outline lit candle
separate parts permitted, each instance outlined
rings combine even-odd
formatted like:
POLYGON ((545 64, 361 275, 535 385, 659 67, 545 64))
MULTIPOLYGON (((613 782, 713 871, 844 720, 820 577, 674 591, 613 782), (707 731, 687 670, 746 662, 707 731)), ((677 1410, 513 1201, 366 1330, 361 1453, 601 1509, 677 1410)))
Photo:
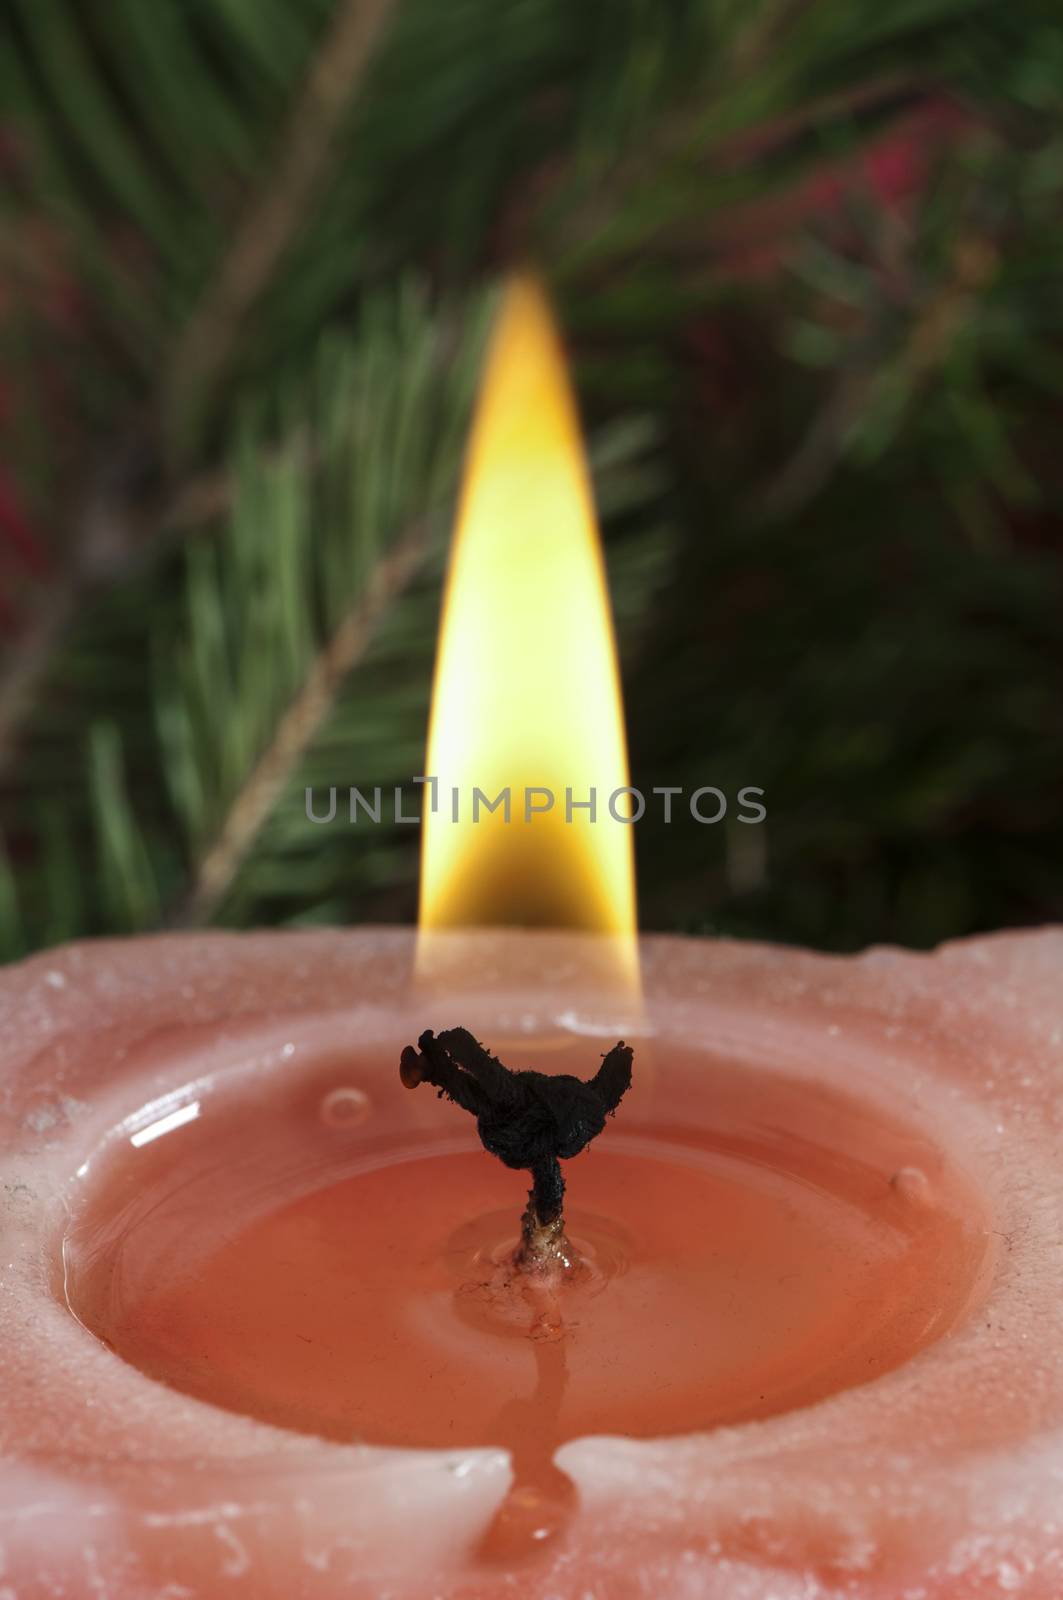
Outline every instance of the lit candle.
POLYGON ((509 298, 485 380, 448 599, 429 755, 439 806, 426 827, 422 946, 405 930, 189 936, 72 947, 0 975, 6 1046, 0 1124, 0 1596, 320 1597, 691 1596, 736 1600, 1058 1595, 1063 1423, 1060 1125, 1063 1120, 1063 936, 1052 932, 968 942, 925 957, 886 951, 850 960, 727 942, 650 938, 635 959, 630 827, 579 811, 453 818, 448 789, 622 790, 627 775, 603 580, 559 351, 538 295, 524 284, 509 298), (574 1271, 546 1281, 515 1266, 526 1182, 482 1151, 469 1117, 399 1080, 400 1050, 425 1029, 466 1028, 514 1067, 591 1077, 620 1037, 634 1050, 633 1082, 606 1129, 567 1169, 566 1220, 574 1271), (515 569, 483 531, 509 506, 506 540, 549 557, 515 569), (581 931, 461 927, 520 916, 581 931))

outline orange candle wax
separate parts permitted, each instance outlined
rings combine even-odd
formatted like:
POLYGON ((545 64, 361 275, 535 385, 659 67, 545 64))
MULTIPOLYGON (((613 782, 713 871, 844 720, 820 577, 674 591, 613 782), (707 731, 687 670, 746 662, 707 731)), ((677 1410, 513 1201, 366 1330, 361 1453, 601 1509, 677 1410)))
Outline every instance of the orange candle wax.
POLYGON ((427 1003, 411 985, 412 935, 362 932, 158 938, 52 952, 0 976, 8 1045, 0 1139, 4 1319, 0 1340, 0 1581, 22 1600, 65 1594, 321 1597, 686 1596, 750 1600, 1059 1594, 1055 1518, 1063 1463, 1060 1286, 1061 934, 1008 935, 920 957, 885 950, 846 960, 754 946, 667 939, 643 940, 646 1010, 637 1036, 595 974, 592 939, 549 933, 450 934, 467 992, 427 1003), (635 1045, 635 1082, 614 1123, 566 1169, 568 1226, 580 1265, 550 1297, 506 1282, 527 1182, 480 1151, 470 1119, 397 1081, 398 1048, 425 1026, 467 1025, 512 1064, 589 1075, 618 1029, 635 1045))

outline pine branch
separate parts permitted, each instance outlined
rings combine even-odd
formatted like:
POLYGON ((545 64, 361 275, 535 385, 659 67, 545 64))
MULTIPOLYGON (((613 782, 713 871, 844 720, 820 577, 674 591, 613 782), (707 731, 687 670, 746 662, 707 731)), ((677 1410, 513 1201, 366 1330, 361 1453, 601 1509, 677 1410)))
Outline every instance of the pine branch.
MULTIPOLYGON (((12 299, 41 308, 31 337, 4 339, 2 366, 26 449, 10 449, 72 565, 53 582, 0 699, 5 816, 0 911, 6 953, 77 934, 150 926, 173 911, 241 924, 404 910, 415 876, 416 829, 307 828, 302 787, 350 776, 367 787, 407 779, 422 751, 446 498, 462 443, 463 415, 446 366, 466 335, 374 288, 406 270, 465 286, 500 256, 531 250, 562 285, 593 433, 634 412, 659 417, 664 446, 620 453, 598 478, 626 667, 632 738, 655 781, 768 783, 773 806, 761 901, 731 922, 805 940, 926 939, 1051 906, 1039 851, 1060 796, 1050 670, 1058 661, 1056 419, 1060 397, 1060 43, 1049 0, 765 0, 655 7, 638 0, 463 0, 440 21, 439 0, 402 0, 369 71, 326 30, 358 27, 349 0, 8 1, 10 44, 0 68, 19 234, 12 299), (926 207, 850 191, 844 156, 888 124, 895 167, 913 166, 926 207), (893 122, 912 98, 948 104, 957 159, 930 173, 919 134, 893 122), (368 598, 413 528, 423 530, 425 559, 368 598), (324 40, 347 76, 310 104, 324 40), (837 214, 860 206, 890 233, 877 240, 837 214), (164 432, 182 476, 165 471, 164 432), (979 526, 1006 539, 958 539, 979 526)), ((697 917, 729 896, 721 828, 693 866, 681 830, 639 833, 643 880, 661 923, 697 917)), ((371 0, 365 26, 381 37, 392 7, 371 0)))
POLYGON ((319 195, 334 151, 337 131, 347 114, 396 0, 343 0, 322 42, 280 143, 278 156, 267 164, 257 193, 250 200, 214 278, 207 285, 184 330, 174 355, 166 395, 171 439, 186 437, 190 411, 201 412, 229 365, 247 317, 319 195))
MULTIPOLYGON (((819 154, 815 137, 826 128, 854 143, 884 120, 913 105, 933 84, 925 70, 873 72, 818 94, 812 82, 792 81, 793 73, 759 59, 778 32, 811 20, 806 0, 786 1, 776 14, 769 11, 731 41, 710 84, 660 115, 648 136, 622 155, 578 206, 572 195, 587 187, 585 173, 561 171, 554 179, 543 209, 546 224, 558 233, 559 274, 567 279, 602 267, 604 257, 663 245, 670 235, 686 235, 692 218, 720 235, 720 243, 741 242, 770 196, 790 187, 819 154), (748 91, 721 89, 726 81, 750 84, 748 91)), ((784 46, 780 61, 790 61, 784 46)))
POLYGON ((102 584, 127 578, 136 553, 150 545, 150 559, 160 559, 176 536, 215 525, 231 505, 233 489, 229 474, 221 471, 191 475, 163 505, 139 509, 113 497, 94 500, 85 514, 84 532, 60 573, 41 592, 33 611, 17 636, 0 679, 0 783, 17 757, 19 729, 25 716, 32 713, 39 690, 49 674, 54 658, 85 603, 99 595, 102 584))
MULTIPOLYGON (((11 768, 23 719, 31 714, 55 653, 84 605, 146 556, 163 554, 167 534, 203 511, 197 500, 204 483, 193 461, 189 481, 168 483, 159 468, 159 446, 141 419, 163 415, 175 439, 186 432, 185 408, 207 400, 207 390, 225 375, 251 309, 321 190, 338 129, 351 107, 395 0, 343 0, 310 66, 275 158, 259 160, 263 175, 215 277, 209 280, 185 325, 155 397, 137 397, 134 423, 119 421, 116 436, 95 442, 96 459, 83 474, 90 487, 79 497, 60 545, 66 552, 63 568, 33 606, 0 671, 0 778, 11 768), (145 498, 141 480, 160 480, 145 498), (126 462, 135 466, 130 482, 126 462)), ((144 169, 142 141, 125 123, 104 76, 93 66, 76 13, 59 0, 49 26, 32 2, 18 7, 27 35, 25 47, 58 94, 62 72, 75 73, 78 93, 95 116, 91 152, 104 179, 160 245, 174 250, 200 230, 186 218, 167 220, 162 197, 154 195, 144 169)), ((125 271, 112 246, 95 236, 103 231, 99 217, 79 211, 80 196, 62 211, 88 261, 108 255, 103 275, 93 266, 94 281, 121 288, 121 319, 143 318, 151 292, 140 306, 130 294, 125 271)), ((77 168, 66 172, 63 136, 28 96, 13 58, 7 70, 16 100, 38 134, 37 157, 74 196, 80 186, 77 168)), ((206 121, 229 128, 229 145, 241 148, 246 162, 250 135, 238 132, 238 115, 205 92, 207 62, 188 55, 187 66, 202 76, 189 99, 212 105, 206 121)), ((150 27, 134 43, 146 66, 172 70, 158 60, 150 27)), ((168 26, 172 39, 188 52, 192 36, 168 26)), ((138 93, 144 77, 132 74, 138 93)))
POLYGON ((181 502, 185 517, 199 506, 224 510, 225 527, 215 541, 185 540, 187 591, 175 627, 154 642, 155 709, 167 786, 187 843, 188 875, 168 919, 186 926, 208 918, 220 907, 283 793, 331 717, 339 690, 361 663, 428 550, 441 502, 453 481, 480 349, 483 317, 439 312, 406 286, 367 305, 356 341, 327 340, 308 379, 273 408, 285 421, 280 444, 258 422, 245 429, 226 477, 204 481, 181 502))
POLYGON ((317 656, 301 689, 279 722, 270 743, 232 801, 217 838, 201 859, 189 896, 171 920, 175 926, 194 926, 207 922, 225 896, 284 789, 288 785, 332 709, 341 685, 365 656, 380 623, 426 557, 425 529, 416 527, 379 561, 362 597, 317 656))
MULTIPOLYGON (((438 534, 445 531, 486 321, 485 306, 459 316, 406 286, 368 302, 356 337, 327 339, 304 378, 247 403, 226 468, 190 480, 167 507, 169 555, 163 567, 117 583, 54 662, 39 707, 50 707, 48 730, 20 769, 21 803, 7 815, 21 843, 1 912, 10 912, 8 951, 39 942, 45 921, 55 937, 215 919, 345 913, 337 893, 360 894, 383 878, 405 882, 413 830, 381 826, 371 840, 307 827, 302 788, 354 769, 361 782, 398 783, 417 769, 423 745, 440 567, 438 534), (87 723, 85 783, 67 769, 60 816, 39 829, 51 750, 77 751, 87 723), (52 886, 71 877, 56 853, 70 850, 95 867, 84 905, 59 908, 52 886), (92 803, 86 840, 83 795, 92 803), (428 556, 427 583, 413 584, 428 556)), ((591 455, 605 513, 621 520, 661 492, 656 432, 643 421, 624 419, 598 435, 591 455)), ((661 577, 666 548, 653 528, 648 542, 622 541, 617 566, 620 621, 638 624, 661 577)))
MULTIPOLYGON (((935 277, 917 254, 917 242, 933 236, 917 228, 907 234, 910 258, 902 263, 884 257, 877 241, 870 241, 867 266, 883 285, 889 280, 894 292, 877 297, 872 291, 875 279, 869 275, 856 293, 861 303, 850 308, 859 320, 845 331, 846 354, 836 361, 832 384, 794 450, 768 484, 757 489, 749 503, 753 515, 776 518, 794 515, 823 489, 846 456, 858 452, 878 454, 933 387, 954 356, 955 348, 978 323, 999 266, 997 247, 983 231, 973 232, 970 218, 963 212, 955 218, 956 236, 935 277)), ((825 249, 820 252, 817 273, 826 311, 832 306, 831 282, 845 282, 846 262, 833 263, 825 249)), ((801 331, 809 338, 808 324, 801 331)))
MULTIPOLYGON (((414 913, 419 843, 417 830, 384 818, 370 829, 307 826, 304 789, 322 791, 349 779, 369 794, 377 785, 386 793, 421 769, 428 716, 441 576, 439 552, 432 552, 423 584, 410 585, 380 622, 371 660, 351 676, 294 775, 281 792, 225 905, 225 921, 236 926, 279 920, 345 921, 356 915, 410 918, 414 913)), ((595 431, 588 439, 596 502, 605 528, 609 585, 627 668, 635 666, 658 597, 666 591, 675 562, 674 529, 645 514, 659 502, 665 487, 659 427, 647 417, 626 417, 595 431)))

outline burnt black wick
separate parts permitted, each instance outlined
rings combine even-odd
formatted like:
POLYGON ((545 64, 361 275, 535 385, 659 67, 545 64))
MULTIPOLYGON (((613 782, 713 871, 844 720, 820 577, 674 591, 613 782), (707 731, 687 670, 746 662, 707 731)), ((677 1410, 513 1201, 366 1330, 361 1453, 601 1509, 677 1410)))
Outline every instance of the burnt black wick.
POLYGON ((559 1162, 577 1156, 604 1128, 607 1116, 614 1113, 631 1083, 633 1050, 621 1040, 605 1055, 597 1074, 586 1082, 570 1075, 551 1075, 532 1070, 511 1071, 487 1051, 465 1028, 452 1028, 435 1035, 430 1029, 420 1035, 417 1049, 407 1045, 400 1057, 400 1079, 408 1089, 426 1081, 475 1117, 483 1147, 513 1169, 527 1169, 533 1178, 524 1220, 523 1256, 526 1263, 563 1255, 562 1207, 565 1185, 559 1162))

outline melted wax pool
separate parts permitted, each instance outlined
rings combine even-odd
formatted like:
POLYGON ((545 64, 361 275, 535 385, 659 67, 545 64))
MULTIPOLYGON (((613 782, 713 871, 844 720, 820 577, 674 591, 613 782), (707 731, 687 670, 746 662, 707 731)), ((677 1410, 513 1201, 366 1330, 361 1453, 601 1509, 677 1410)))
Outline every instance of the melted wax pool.
MULTIPOLYGON (((795 1408, 878 1376, 953 1328, 975 1296, 985 1268, 986 1224, 968 1184, 926 1137, 835 1093, 680 1053, 646 1071, 596 1145, 568 1164, 568 1229, 579 1263, 549 1306, 517 1285, 500 1294, 500 1274, 516 1239, 526 1183, 476 1147, 454 1107, 400 1090, 393 1058, 318 1062, 256 1094, 246 1080, 167 1107, 95 1162, 64 1244, 64 1293, 79 1319, 122 1357, 154 1378, 215 1405, 335 1440, 431 1447, 498 1444, 548 1460, 561 1442, 583 1434, 658 1435, 695 1432, 795 1408), (690 1111, 683 1123, 654 1111, 668 1101, 690 1111)), ((557 1070, 584 1070, 588 1050, 583 1040, 553 1059, 557 1070)))

